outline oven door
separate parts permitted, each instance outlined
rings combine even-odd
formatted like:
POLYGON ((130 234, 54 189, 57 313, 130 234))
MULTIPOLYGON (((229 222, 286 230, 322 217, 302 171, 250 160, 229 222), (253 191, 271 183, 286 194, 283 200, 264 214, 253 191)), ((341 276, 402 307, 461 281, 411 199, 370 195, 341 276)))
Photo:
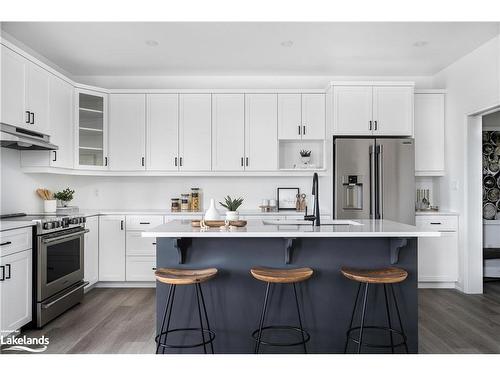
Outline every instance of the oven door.
POLYGON ((74 230, 51 234, 39 237, 38 241, 37 278, 37 300, 40 302, 84 279, 84 234, 89 231, 82 228, 74 230))

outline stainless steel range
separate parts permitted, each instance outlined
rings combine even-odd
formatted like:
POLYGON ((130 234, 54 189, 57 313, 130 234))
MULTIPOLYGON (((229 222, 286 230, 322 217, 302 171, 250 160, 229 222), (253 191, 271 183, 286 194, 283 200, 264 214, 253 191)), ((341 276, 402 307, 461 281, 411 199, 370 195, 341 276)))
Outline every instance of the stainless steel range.
POLYGON ((32 221, 36 223, 33 240, 34 254, 33 264, 34 298, 33 304, 34 322, 37 327, 41 327, 68 309, 81 301, 86 283, 84 281, 84 234, 89 231, 85 228, 86 217, 78 216, 38 215, 15 214, 1 216, 2 220, 32 221))

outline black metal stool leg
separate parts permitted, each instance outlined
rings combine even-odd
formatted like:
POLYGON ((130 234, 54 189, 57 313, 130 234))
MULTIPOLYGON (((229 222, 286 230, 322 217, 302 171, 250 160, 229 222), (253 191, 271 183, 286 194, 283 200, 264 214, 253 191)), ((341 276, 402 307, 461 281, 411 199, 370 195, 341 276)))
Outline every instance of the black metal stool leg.
POLYGON ((406 336, 403 326, 397 301, 394 290, 393 286, 391 283, 390 287, 396 309, 397 314, 400 327, 401 331, 403 335, 404 344, 407 355, 409 353, 406 336))
POLYGON ((162 323, 158 339, 156 350, 156 354, 160 353, 159 352, 160 345, 163 332, 168 312, 171 296, 173 288, 173 285, 170 285, 166 303, 163 316, 162 323))
POLYGON ((307 354, 307 351, 305 339, 304 332, 302 324, 298 299, 295 282, 294 284, 293 282, 293 287, 295 298, 296 305, 298 318, 300 330, 301 330, 302 342, 303 340, 304 353, 307 354))
POLYGON ((255 345, 254 354, 258 354, 261 342, 262 332, 263 327, 266 313, 267 309, 267 305, 269 294, 270 287, 270 283, 267 283, 264 302, 260 320, 259 328, 258 339, 255 345))
POLYGON ((203 344, 204 354, 207 354, 206 344, 205 343, 204 330, 202 317, 201 310, 200 299, 198 289, 195 284, 195 290, 196 294, 197 304, 199 316, 199 320, 201 331, 202 340, 203 344))
MULTIPOLYGON (((207 326, 208 331, 210 331, 211 330, 208 318, 208 316, 204 299, 204 296, 202 290, 201 284, 197 284, 201 298, 205 319, 207 326)), ((212 340, 210 343, 212 354, 214 354, 214 349, 212 340)))
POLYGON ((368 293, 369 283, 366 283, 364 295, 363 300, 363 305, 361 318, 360 329, 358 344, 358 348, 357 353, 361 353, 362 342, 364 323, 366 310, 367 300, 368 293))
POLYGON ((358 286, 357 292, 353 308, 350 322, 348 332, 347 330, 346 341, 344 350, 344 354, 348 353, 347 352, 349 340, 349 331, 352 327, 353 322, 355 313, 356 311, 357 303, 359 296, 361 287, 361 283, 359 283, 358 286))
POLYGON ((386 284, 383 284, 385 301, 386 311, 387 315, 388 325, 390 332, 391 352, 392 353, 394 354, 394 345, 392 328, 390 312, 387 293, 387 288, 386 284))

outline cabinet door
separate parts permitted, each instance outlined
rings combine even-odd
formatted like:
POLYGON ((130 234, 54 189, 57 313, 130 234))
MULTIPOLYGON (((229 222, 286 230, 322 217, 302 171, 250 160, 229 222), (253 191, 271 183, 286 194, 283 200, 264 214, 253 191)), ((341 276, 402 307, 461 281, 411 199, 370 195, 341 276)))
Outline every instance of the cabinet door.
POLYGON ((278 158, 277 103, 277 94, 245 94, 245 148, 246 152, 245 169, 251 171, 274 170, 278 170, 278 158))
POLYGON ((290 140, 301 139, 302 131, 302 111, 301 94, 278 94, 278 138, 282 140, 290 140))
POLYGON ((109 147, 110 157, 109 162, 111 170, 145 170, 145 157, 146 107, 144 94, 111 94, 109 100, 109 147))
POLYGON ((214 170, 219 171, 236 171, 244 169, 245 119, 244 94, 214 94, 212 97, 212 121, 213 135, 212 154, 214 170))
POLYGON ((433 176, 444 175, 444 143, 445 99, 444 94, 415 94, 414 100, 415 110, 415 173, 419 176, 433 176))
POLYGON ((179 160, 180 170, 193 171, 211 171, 211 94, 180 94, 179 132, 179 160))
POLYGON ((373 107, 374 135, 394 135, 413 136, 413 109, 414 91, 413 87, 407 87, 403 86, 399 87, 380 86, 373 88, 373 107))
POLYGON ((51 151, 50 165, 54 167, 73 168, 74 149, 73 100, 73 88, 70 84, 55 76, 51 76, 49 82, 49 122, 51 138, 51 142, 57 145, 60 149, 51 151))
POLYGON ((156 170, 173 171, 178 170, 179 161, 178 160, 178 123, 179 103, 178 94, 147 94, 147 137, 146 148, 147 152, 146 165, 146 169, 151 170, 156 170))
POLYGON ((333 103, 333 135, 372 135, 372 87, 370 86, 334 86, 333 103))
POLYGON ((325 139, 326 114, 325 105, 325 94, 315 93, 313 94, 302 94, 302 139, 308 139, 321 140, 325 139))
POLYGON ((31 249, 3 257, 0 262, 4 273, 5 280, 0 281, 0 330, 5 336, 10 332, 18 329, 32 320, 32 251, 31 249))
POLYGON ((25 59, 8 48, 1 46, 1 122, 17 127, 30 128, 29 121, 25 109, 25 59))
POLYGON ((441 237, 435 238, 420 238, 418 241, 418 282, 456 282, 458 279, 458 237, 457 232, 442 232, 441 237))
POLYGON ((134 256, 130 257, 127 257, 127 270, 126 281, 155 281, 155 275, 154 270, 156 267, 156 256, 134 256))
POLYGON ((108 215, 110 216, 99 216, 99 281, 125 281, 125 216, 108 215))
POLYGON ((26 70, 25 91, 26 99, 26 110, 32 112, 31 125, 31 129, 43 133, 48 133, 49 131, 48 115, 49 103, 49 73, 38 66, 28 61, 25 68, 26 70))
POLYGON ((99 220, 98 216, 95 216, 86 218, 86 228, 90 231, 85 234, 84 245, 84 280, 89 282, 91 285, 97 282, 99 278, 99 220))

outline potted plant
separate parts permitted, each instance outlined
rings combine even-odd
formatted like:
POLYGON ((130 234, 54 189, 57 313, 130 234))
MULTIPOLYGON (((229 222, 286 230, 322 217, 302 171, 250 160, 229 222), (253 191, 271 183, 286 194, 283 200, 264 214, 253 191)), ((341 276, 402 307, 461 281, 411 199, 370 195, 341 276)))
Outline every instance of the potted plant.
POLYGON ((75 191, 70 189, 71 188, 67 188, 62 191, 57 192, 54 194, 54 198, 58 200, 60 202, 60 206, 65 207, 67 207, 69 201, 70 202, 73 198, 73 194, 74 196, 75 191))
POLYGON ((233 221, 238 220, 239 218, 239 214, 237 210, 242 204, 243 200, 243 198, 232 199, 229 195, 225 198, 225 203, 219 202, 221 206, 227 209, 226 216, 226 220, 233 221))
POLYGON ((304 165, 308 165, 310 161, 311 152, 313 152, 310 150, 300 150, 300 154, 302 162, 304 165))

